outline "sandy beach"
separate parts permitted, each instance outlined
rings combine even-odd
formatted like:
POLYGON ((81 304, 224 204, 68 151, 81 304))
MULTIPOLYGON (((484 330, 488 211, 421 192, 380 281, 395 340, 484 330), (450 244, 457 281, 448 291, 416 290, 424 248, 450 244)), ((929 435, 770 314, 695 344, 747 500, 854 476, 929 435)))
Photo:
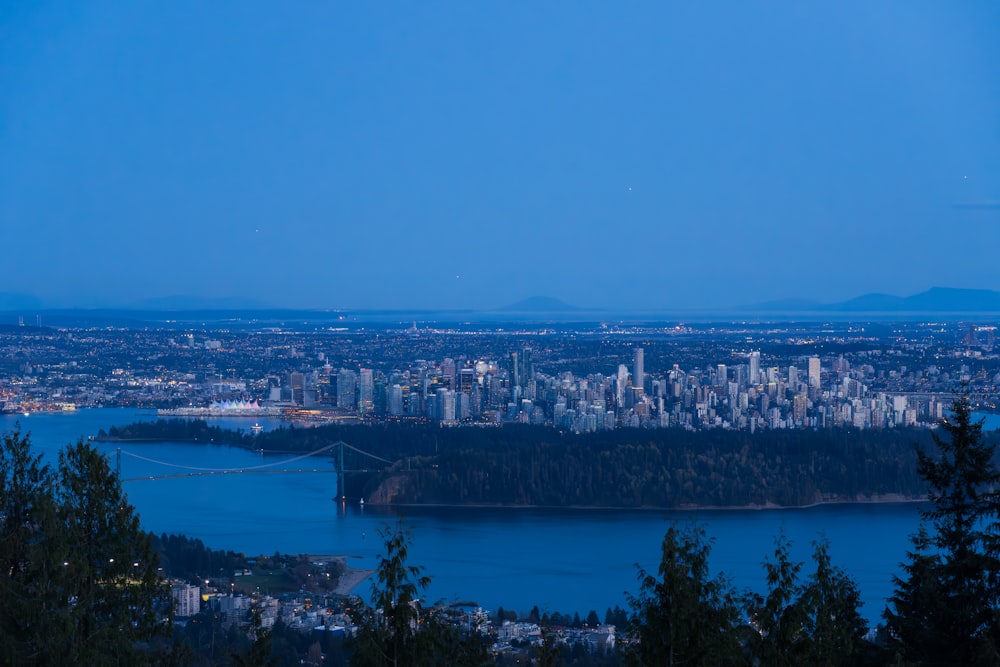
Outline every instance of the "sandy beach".
POLYGON ((376 571, 374 570, 356 569, 345 565, 345 571, 341 576, 336 587, 333 592, 339 595, 347 595, 353 593, 357 587, 376 571))
POLYGON ((345 555, 311 554, 306 555, 312 563, 328 563, 334 561, 339 561, 344 566, 344 572, 340 577, 337 585, 332 592, 339 595, 349 595, 376 570, 371 569, 360 569, 351 567, 348 563, 348 558, 360 558, 359 556, 345 555))

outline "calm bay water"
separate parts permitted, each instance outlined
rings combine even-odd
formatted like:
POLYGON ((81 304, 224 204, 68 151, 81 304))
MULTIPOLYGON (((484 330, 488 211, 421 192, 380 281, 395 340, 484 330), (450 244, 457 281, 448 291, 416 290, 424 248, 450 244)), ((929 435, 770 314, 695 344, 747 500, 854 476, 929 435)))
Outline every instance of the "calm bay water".
MULTIPOLYGON (((813 542, 822 534, 830 540, 832 561, 846 570, 860 585, 867 618, 876 621, 892 588, 891 578, 905 556, 909 535, 917 529, 919 504, 830 505, 805 509, 668 511, 437 507, 388 508, 362 507, 356 500, 343 505, 333 502, 337 479, 329 471, 303 474, 252 474, 129 481, 125 488, 146 529, 159 533, 181 533, 202 539, 208 546, 254 554, 279 552, 351 555, 354 567, 371 568, 382 546, 377 531, 402 513, 412 532, 411 561, 424 566, 432 578, 431 599, 472 600, 491 610, 503 607, 526 612, 533 604, 552 611, 584 613, 626 603, 625 592, 638 593, 635 563, 655 572, 663 534, 672 521, 698 521, 714 541, 711 558, 712 571, 724 571, 738 589, 764 589, 763 560, 773 552, 774 538, 782 532, 793 542, 792 557, 808 562, 813 542)), ((58 449, 107 427, 155 417, 152 411, 110 408, 67 414, 0 415, 0 431, 9 431, 19 420, 22 430, 31 433, 35 448, 54 462, 58 449)), ((283 461, 288 455, 267 456, 229 447, 180 443, 125 443, 123 451, 175 465, 211 469, 243 469, 283 461)), ((141 478, 184 471, 125 455, 121 458, 123 478, 141 478)), ((331 471, 331 461, 315 456, 288 467, 331 471)), ((223 427, 248 429, 254 420, 213 421, 223 427)), ((117 445, 98 443, 114 464, 117 445)), ((280 422, 260 420, 262 427, 273 428, 280 422)), ((1000 418, 989 416, 988 427, 1000 425, 1000 418)))

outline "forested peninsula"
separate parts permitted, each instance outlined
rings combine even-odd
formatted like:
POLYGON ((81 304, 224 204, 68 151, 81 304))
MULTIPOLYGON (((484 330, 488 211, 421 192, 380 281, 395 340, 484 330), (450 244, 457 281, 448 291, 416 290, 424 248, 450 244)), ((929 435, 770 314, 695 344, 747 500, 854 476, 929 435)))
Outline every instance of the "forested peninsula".
MULTIPOLYGON (((364 497, 368 503, 647 508, 734 507, 794 507, 826 502, 921 499, 928 489, 917 473, 917 449, 929 447, 930 433, 925 430, 860 431, 855 429, 806 431, 761 431, 757 432, 624 429, 577 435, 545 427, 511 425, 500 428, 441 428, 437 426, 398 424, 279 429, 255 435, 214 427, 197 420, 163 420, 135 423, 101 432, 97 438, 108 441, 188 441, 228 445, 272 452, 310 452, 339 441, 394 462, 370 472, 347 475, 347 495, 364 497)), ((996 440, 996 433, 987 433, 987 440, 996 440)), ((363 467, 347 462, 346 469, 363 467)))

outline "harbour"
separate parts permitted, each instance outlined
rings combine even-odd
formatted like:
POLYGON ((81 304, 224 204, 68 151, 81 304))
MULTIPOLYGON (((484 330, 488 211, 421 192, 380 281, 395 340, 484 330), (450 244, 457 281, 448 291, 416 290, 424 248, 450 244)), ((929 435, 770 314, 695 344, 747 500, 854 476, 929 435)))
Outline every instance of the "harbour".
MULTIPOLYGON (((372 570, 382 549, 378 531, 401 516, 412 533, 411 559, 433 579, 428 595, 435 600, 473 600, 487 608, 528 609, 534 605, 566 613, 626 605, 626 593, 637 591, 637 565, 651 571, 658 566, 660 541, 671 522, 700 524, 712 542, 711 569, 724 572, 738 591, 764 588, 763 560, 773 551, 774 540, 783 533, 792 543, 792 557, 805 563, 802 576, 808 576, 813 541, 828 538, 833 564, 844 568, 859 584, 868 621, 876 623, 919 519, 919 503, 841 504, 798 509, 616 510, 490 507, 388 507, 360 503, 360 497, 335 502, 336 477, 332 474, 219 475, 154 479, 161 467, 138 460, 122 464, 129 501, 137 508, 143 527, 155 533, 180 533, 203 540, 208 547, 255 554, 314 553, 353 555, 348 564, 360 570, 372 570)), ((19 420, 7 414, 0 419, 0 430, 9 431, 17 422, 50 463, 62 446, 103 428, 156 417, 152 412, 123 408, 107 408, 66 414, 45 414, 19 420)), ((166 442, 128 444, 147 458, 222 470, 247 468, 287 457, 216 445, 166 442)), ((222 420, 219 426, 249 429, 254 421, 222 420)), ((118 447, 112 443, 97 443, 113 462, 118 447)), ((261 422, 267 428, 279 428, 281 421, 261 422)))

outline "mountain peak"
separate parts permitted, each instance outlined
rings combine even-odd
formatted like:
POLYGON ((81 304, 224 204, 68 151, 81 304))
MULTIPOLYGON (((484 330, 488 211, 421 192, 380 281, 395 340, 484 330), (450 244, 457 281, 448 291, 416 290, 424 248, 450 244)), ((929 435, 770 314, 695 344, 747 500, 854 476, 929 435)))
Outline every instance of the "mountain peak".
POLYGON ((1000 292, 984 289, 970 289, 935 286, 923 292, 905 297, 876 293, 867 294, 842 302, 829 305, 830 309, 844 311, 885 311, 910 312, 1000 312, 1000 292))

